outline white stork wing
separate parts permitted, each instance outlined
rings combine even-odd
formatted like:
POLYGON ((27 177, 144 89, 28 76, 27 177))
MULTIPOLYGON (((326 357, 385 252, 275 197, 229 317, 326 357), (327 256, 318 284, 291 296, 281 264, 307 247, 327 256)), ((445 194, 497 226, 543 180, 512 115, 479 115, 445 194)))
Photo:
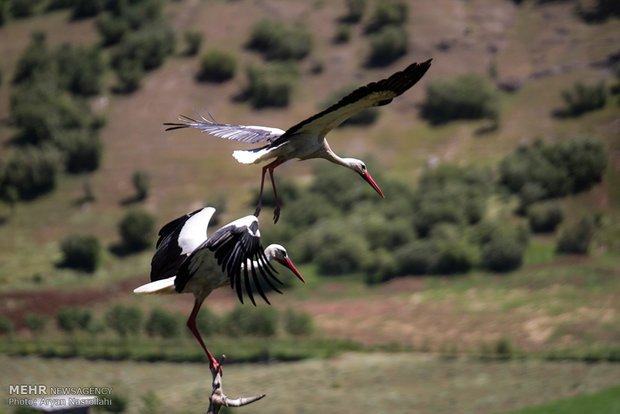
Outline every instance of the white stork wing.
POLYGON ((293 139, 297 135, 315 134, 322 137, 353 115, 365 109, 375 106, 385 105, 391 102, 393 98, 399 96, 414 85, 426 72, 430 66, 432 58, 425 62, 412 64, 402 71, 397 72, 386 79, 370 83, 357 89, 327 109, 289 128, 282 137, 282 139, 293 139))
POLYGON ((204 132, 217 137, 234 140, 246 143, 250 143, 271 142, 283 135, 285 131, 277 128, 258 126, 251 126, 224 124, 218 124, 213 119, 208 119, 202 115, 196 112, 200 120, 194 119, 184 115, 178 116, 179 123, 164 123, 164 125, 169 126, 166 131, 191 127, 199 129, 204 132))
POLYGON ((265 301, 269 303, 258 278, 258 274, 275 290, 281 293, 271 282, 271 278, 281 283, 275 276, 276 270, 269 264, 264 252, 261 242, 257 217, 250 215, 232 222, 218 230, 195 250, 180 267, 175 283, 175 287, 178 292, 182 291, 192 274, 195 264, 202 261, 201 256, 208 251, 213 252, 218 264, 223 272, 230 278, 231 288, 236 289, 239 300, 243 303, 243 289, 255 305, 255 301, 252 292, 254 287, 265 301), (250 274, 252 278, 250 282, 250 274))
POLYGON ((151 281, 165 279, 176 275, 179 268, 188 255, 207 239, 207 229, 211 218, 215 211, 214 207, 207 207, 187 214, 168 223, 161 228, 158 234, 159 238, 156 244, 157 249, 152 259, 151 266, 151 281))

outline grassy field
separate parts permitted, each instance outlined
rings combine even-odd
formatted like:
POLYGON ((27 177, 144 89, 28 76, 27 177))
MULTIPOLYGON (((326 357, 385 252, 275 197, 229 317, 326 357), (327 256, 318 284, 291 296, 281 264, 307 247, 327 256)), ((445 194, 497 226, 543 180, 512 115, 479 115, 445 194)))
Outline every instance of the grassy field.
MULTIPOLYGON (((335 358, 288 363, 236 365, 225 366, 224 391, 232 397, 267 392, 267 398, 237 412, 270 413, 300 413, 311 412, 334 413, 351 412, 432 413, 495 413, 517 409, 575 395, 596 392, 618 383, 620 368, 618 364, 593 364, 570 362, 517 361, 505 362, 481 362, 465 358, 447 359, 434 356, 404 353, 388 354, 376 353, 370 354, 348 353, 335 358)), ((207 406, 211 378, 206 365, 192 364, 114 362, 28 358, 11 358, 0 356, 3 375, 13 383, 44 383, 50 386, 111 386, 114 392, 129 398, 129 413, 140 413, 142 396, 151 390, 159 397, 161 412, 203 412, 207 406)), ((0 397, 6 402, 8 387, 2 387, 0 397)))
POLYGON ((542 405, 512 412, 510 414, 553 414, 557 413, 566 414, 575 414, 587 412, 595 412, 599 414, 615 414, 620 413, 620 400, 617 395, 620 395, 620 387, 616 386, 596 393, 585 395, 581 395, 542 405))

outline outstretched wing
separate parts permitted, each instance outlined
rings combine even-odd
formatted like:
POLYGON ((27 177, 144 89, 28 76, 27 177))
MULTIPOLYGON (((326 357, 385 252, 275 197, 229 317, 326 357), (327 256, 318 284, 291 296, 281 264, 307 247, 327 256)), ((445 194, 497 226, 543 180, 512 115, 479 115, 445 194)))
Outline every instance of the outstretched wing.
POLYGON ((287 130, 281 139, 294 139, 295 135, 315 134, 323 136, 353 115, 367 108, 389 104, 393 99, 408 90, 424 75, 431 65, 431 58, 425 62, 412 64, 402 71, 397 72, 386 79, 370 83, 357 89, 333 105, 321 112, 295 125, 287 130))
POLYGON ((196 112, 199 119, 195 119, 181 114, 177 119, 181 122, 175 123, 163 123, 168 126, 167 131, 191 127, 199 129, 204 132, 217 137, 234 140, 246 143, 252 143, 271 142, 283 135, 285 131, 277 128, 258 126, 251 126, 224 124, 217 124, 213 118, 209 119, 196 112))
POLYGON ((243 290, 254 304, 253 290, 255 289, 268 304, 269 302, 260 284, 259 276, 275 290, 281 293, 273 284, 271 278, 281 284, 275 276, 276 270, 269 264, 261 243, 257 217, 251 215, 237 220, 219 229, 191 254, 181 267, 175 282, 175 289, 180 292, 191 277, 192 261, 195 259, 199 261, 205 250, 213 252, 215 258, 222 271, 229 277, 231 286, 236 290, 239 299, 243 304, 243 290))
POLYGON ((207 236, 207 228, 210 220, 215 210, 212 206, 196 210, 172 221, 163 226, 158 233, 158 239, 156 245, 157 249, 152 259, 151 266, 151 281, 165 279, 176 275, 180 266, 190 253, 206 240, 207 236))

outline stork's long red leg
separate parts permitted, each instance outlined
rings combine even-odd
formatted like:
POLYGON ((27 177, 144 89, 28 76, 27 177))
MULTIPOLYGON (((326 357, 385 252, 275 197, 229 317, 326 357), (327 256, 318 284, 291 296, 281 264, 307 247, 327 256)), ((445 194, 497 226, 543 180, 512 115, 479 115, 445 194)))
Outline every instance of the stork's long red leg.
POLYGON ((194 306, 187 322, 187 326, 199 342, 209 358, 210 368, 215 371, 220 370, 219 364, 207 348, 204 343, 199 332, 198 331, 196 325, 196 319, 197 315, 202 303, 202 300, 196 299, 194 303, 194 306))

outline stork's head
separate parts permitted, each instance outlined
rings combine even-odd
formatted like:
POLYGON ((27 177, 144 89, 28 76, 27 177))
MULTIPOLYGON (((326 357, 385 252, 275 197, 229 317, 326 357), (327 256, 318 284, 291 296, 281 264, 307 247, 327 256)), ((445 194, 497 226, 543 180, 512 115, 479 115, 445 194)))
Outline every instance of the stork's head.
POLYGON ((345 158, 344 160, 346 166, 359 174, 365 181, 369 183, 376 192, 383 198, 385 198, 382 192, 371 176, 368 172, 366 166, 363 161, 353 158, 345 158))
POLYGON ((270 244, 265 250, 265 254, 268 260, 274 260, 284 266, 290 270, 305 284, 305 281, 301 274, 298 271, 288 256, 286 249, 282 246, 278 244, 270 244))

